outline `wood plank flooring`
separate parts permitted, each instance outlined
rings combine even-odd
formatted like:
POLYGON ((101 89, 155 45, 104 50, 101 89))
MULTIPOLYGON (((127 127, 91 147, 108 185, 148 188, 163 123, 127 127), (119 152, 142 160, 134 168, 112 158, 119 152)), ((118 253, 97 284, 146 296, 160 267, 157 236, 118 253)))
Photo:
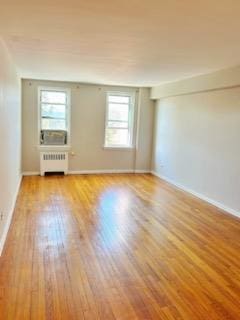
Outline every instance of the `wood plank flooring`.
POLYGON ((24 177, 22 183, 12 223, 0 262, 0 319, 22 320, 29 319, 61 319, 106 320, 110 319, 223 320, 240 319, 240 219, 235 218, 155 177, 145 174, 111 175, 24 177))

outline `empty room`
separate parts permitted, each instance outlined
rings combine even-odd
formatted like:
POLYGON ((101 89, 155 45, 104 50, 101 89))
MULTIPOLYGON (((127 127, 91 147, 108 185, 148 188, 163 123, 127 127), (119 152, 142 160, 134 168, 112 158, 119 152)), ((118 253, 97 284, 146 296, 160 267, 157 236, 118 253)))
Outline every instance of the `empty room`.
POLYGON ((87 0, 31 0, 2 0, 0 4, 0 320, 235 320, 240 320, 240 41, 240 0, 169 0, 87 0))

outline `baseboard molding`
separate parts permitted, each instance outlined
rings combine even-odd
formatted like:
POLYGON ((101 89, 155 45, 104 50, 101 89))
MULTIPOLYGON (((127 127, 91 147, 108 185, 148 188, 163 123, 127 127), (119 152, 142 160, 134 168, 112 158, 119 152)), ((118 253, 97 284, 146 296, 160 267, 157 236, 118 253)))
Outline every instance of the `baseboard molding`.
POLYGON ((154 171, 151 171, 152 174, 165 181, 184 191, 189 193, 199 198, 224 211, 239 218, 240 218, 240 212, 239 212, 220 203, 219 202, 209 198, 208 197, 197 192, 178 183, 173 180, 168 178, 168 177, 161 175, 154 171))
POLYGON ((29 171, 27 172, 23 172, 22 175, 25 176, 33 176, 40 175, 40 172, 36 171, 29 171))
POLYGON ((11 205, 9 213, 7 217, 7 218, 3 231, 0 241, 0 256, 1 256, 4 246, 7 236, 12 219, 12 218, 14 211, 17 198, 21 183, 22 179, 22 175, 20 175, 16 190, 12 201, 12 205, 11 205))
POLYGON ((150 173, 150 170, 146 171, 147 170, 143 170, 125 169, 106 169, 104 170, 85 170, 73 171, 69 171, 68 174, 72 175, 77 174, 75 175, 82 174, 109 174, 132 173, 150 173))
POLYGON ((118 169, 107 169, 103 170, 99 169, 101 170, 80 170, 72 171, 68 171, 68 174, 72 175, 91 174, 103 174, 120 173, 132 173, 135 171, 131 169, 122 169, 124 170, 118 169))
POLYGON ((141 170, 137 169, 133 172, 136 173, 149 174, 151 173, 151 170, 141 170))
MULTIPOLYGON (((108 174, 133 173, 143 173, 141 174, 151 173, 151 171, 149 170, 143 170, 125 169, 107 169, 105 170, 82 170, 68 171, 68 174, 71 175, 91 174, 108 174)), ((35 176, 40 175, 40 172, 36 171, 32 171, 30 172, 23 172, 23 176, 35 176)))

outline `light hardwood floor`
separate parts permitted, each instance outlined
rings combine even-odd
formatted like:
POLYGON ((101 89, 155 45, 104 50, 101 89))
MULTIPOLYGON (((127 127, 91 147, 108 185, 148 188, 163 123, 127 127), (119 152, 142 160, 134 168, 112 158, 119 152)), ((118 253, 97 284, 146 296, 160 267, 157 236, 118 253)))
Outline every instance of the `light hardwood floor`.
POLYGON ((29 319, 71 319, 128 319, 203 320, 219 319, 223 320, 240 319, 240 219, 235 218, 200 200, 175 188, 155 177, 148 175, 122 174, 124 175, 110 175, 27 177, 23 179, 11 227, 0 263, 0 319, 22 320, 29 319))

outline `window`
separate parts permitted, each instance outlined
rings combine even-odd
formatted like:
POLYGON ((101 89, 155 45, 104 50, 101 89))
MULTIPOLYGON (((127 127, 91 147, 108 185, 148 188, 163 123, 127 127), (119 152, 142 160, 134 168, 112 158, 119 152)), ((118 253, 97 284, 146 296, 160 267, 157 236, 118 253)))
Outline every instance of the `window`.
MULTIPOLYGON (((65 89, 43 88, 39 88, 40 120, 40 129, 41 137, 44 131, 48 131, 49 132, 59 130, 63 131, 66 135, 65 144, 67 144, 69 136, 69 117, 70 99, 69 90, 65 89)), ((43 144, 42 139, 41 140, 41 144, 43 144)))
POLYGON ((134 112, 134 95, 130 93, 107 93, 107 108, 106 117, 105 140, 105 147, 132 147, 133 139, 133 128, 134 120, 133 122, 134 112))

